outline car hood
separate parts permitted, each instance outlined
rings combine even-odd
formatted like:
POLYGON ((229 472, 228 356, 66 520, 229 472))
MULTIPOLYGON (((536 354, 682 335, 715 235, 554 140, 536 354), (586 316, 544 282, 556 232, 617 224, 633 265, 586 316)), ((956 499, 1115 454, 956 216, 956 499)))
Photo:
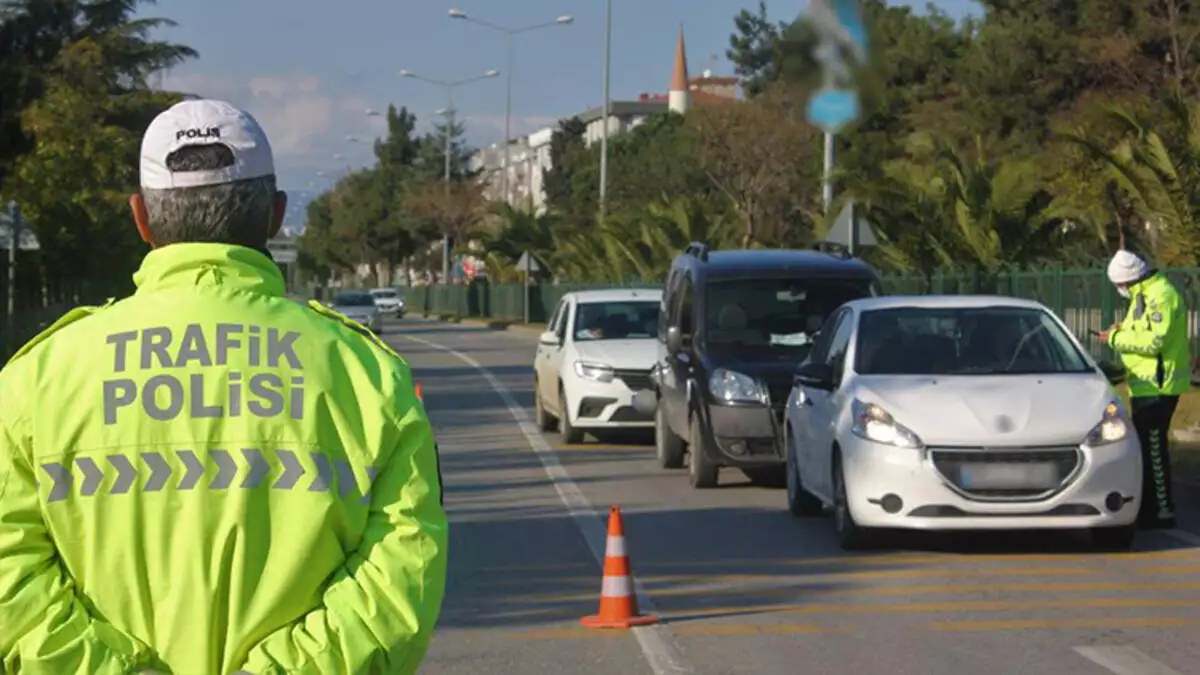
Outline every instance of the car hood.
POLYGON ((582 360, 609 365, 616 369, 650 370, 657 360, 658 344, 654 339, 640 338, 642 339, 621 339, 575 342, 576 355, 582 360))
POLYGON ((335 306, 332 308, 337 312, 349 316, 363 316, 373 314, 377 312, 377 308, 373 306, 335 306))
POLYGON ((1091 374, 1059 375, 967 376, 859 376, 857 388, 859 399, 879 405, 893 415, 896 421, 911 429, 928 445, 1004 446, 1077 445, 1099 423, 1104 408, 1114 395, 1107 381, 1102 376, 1091 374))

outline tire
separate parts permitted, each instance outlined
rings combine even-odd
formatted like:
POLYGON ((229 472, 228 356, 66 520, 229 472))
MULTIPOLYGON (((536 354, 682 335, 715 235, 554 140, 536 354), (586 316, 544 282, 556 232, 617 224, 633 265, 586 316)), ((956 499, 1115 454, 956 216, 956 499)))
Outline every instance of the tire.
POLYGON ((787 503, 790 514, 796 518, 802 518, 818 516, 822 515, 824 507, 822 502, 804 488, 799 472, 796 458, 790 444, 789 435, 785 433, 785 452, 787 457, 786 472, 787 503))
POLYGON ((655 414, 655 441, 657 462, 661 469, 677 469, 684 467, 684 456, 686 449, 686 442, 674 433, 669 427, 662 404, 661 399, 655 414))
POLYGON ((545 410, 540 392, 540 385, 535 378, 535 394, 534 411, 535 423, 539 431, 547 432, 554 431, 556 427, 557 419, 545 410))
POLYGON ((709 457, 707 453, 708 443, 703 433, 698 415, 693 415, 691 420, 690 429, 689 458, 688 466, 689 470, 689 482, 695 489, 705 489, 717 486, 719 478, 719 468, 709 457))
POLYGON ((570 420, 567 400, 564 389, 560 385, 559 394, 559 404, 560 416, 558 421, 558 425, 561 441, 565 444, 574 444, 579 443, 583 440, 584 434, 582 430, 574 428, 570 420))
POLYGON ((870 529, 859 526, 854 520, 847 502, 844 474, 841 464, 840 455, 835 454, 833 458, 832 476, 834 485, 834 524, 841 548, 848 551, 869 549, 873 533, 870 529))
POLYGON ((1092 528, 1089 533, 1094 546, 1102 550, 1111 551, 1128 551, 1132 549, 1136 532, 1136 525, 1130 525, 1092 528))

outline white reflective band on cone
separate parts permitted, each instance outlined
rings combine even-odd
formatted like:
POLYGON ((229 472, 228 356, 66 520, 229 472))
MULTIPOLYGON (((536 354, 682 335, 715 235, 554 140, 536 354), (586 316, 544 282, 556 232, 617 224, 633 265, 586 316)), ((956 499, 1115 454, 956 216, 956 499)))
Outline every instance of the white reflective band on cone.
POLYGON ((603 578, 602 587, 602 596, 607 597, 629 597, 633 596, 633 587, 630 577, 626 576, 609 577, 607 576, 603 578))
POLYGON ((606 550, 606 555, 609 557, 621 557, 626 556, 626 550, 623 536, 613 536, 611 535, 607 537, 606 550))

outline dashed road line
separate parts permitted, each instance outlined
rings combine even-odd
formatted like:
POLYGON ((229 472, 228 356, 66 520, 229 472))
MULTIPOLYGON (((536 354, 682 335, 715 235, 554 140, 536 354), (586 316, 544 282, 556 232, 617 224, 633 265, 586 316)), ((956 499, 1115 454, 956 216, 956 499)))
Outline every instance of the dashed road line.
MULTIPOLYGON (((1147 628, 1188 626, 1196 624, 1196 620, 1180 617, 1147 617, 1113 618, 1104 618, 1025 619, 939 622, 928 624, 927 628, 937 631, 954 632, 1044 629, 1098 628, 1147 628)), ((1140 675, 1144 674, 1140 671, 1132 671, 1140 675)))
MULTIPOLYGON (((518 403, 512 393, 489 369, 467 354, 411 334, 401 333, 402 337, 453 356, 477 371, 500 397, 543 466, 544 470, 571 516, 575 521, 599 566, 603 567, 606 552, 607 530, 606 525, 557 458, 552 447, 546 442, 526 411, 518 403)), ((631 629, 655 675, 690 675, 696 671, 686 658, 668 626, 660 625, 637 627, 631 629)), ((640 607, 648 613, 657 613, 656 608, 640 582, 634 579, 634 587, 640 607)))
POLYGON ((1081 646, 1073 648, 1078 654, 1118 675, 1182 675, 1175 670, 1144 653, 1132 646, 1124 645, 1122 646, 1081 646))

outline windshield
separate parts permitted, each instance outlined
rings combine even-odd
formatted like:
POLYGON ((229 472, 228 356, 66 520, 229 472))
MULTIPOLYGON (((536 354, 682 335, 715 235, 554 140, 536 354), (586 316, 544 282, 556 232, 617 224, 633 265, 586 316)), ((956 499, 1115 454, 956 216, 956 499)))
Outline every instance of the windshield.
POLYGON ((375 298, 383 299, 396 298, 398 294, 392 290, 375 290, 371 291, 371 295, 375 298))
POLYGON ((344 292, 337 295, 334 302, 335 306, 346 307, 374 307, 374 299, 371 294, 363 292, 344 292))
POLYGON ((748 279, 711 282, 708 286, 703 335, 709 345, 717 347, 769 349, 777 357, 802 359, 810 349, 813 338, 833 311, 847 301, 872 295, 870 281, 865 279, 784 278, 780 279, 748 279))
POLYGON ((656 336, 660 305, 659 301, 617 301, 606 302, 580 303, 577 308, 573 333, 576 341, 585 341, 619 339, 650 339, 656 336))
POLYGON ((1011 307, 984 308, 900 308, 863 312, 859 325, 855 370, 861 374, 947 375, 952 374, 1044 374, 1092 372, 1091 366, 1049 313, 1038 309, 1011 307))

